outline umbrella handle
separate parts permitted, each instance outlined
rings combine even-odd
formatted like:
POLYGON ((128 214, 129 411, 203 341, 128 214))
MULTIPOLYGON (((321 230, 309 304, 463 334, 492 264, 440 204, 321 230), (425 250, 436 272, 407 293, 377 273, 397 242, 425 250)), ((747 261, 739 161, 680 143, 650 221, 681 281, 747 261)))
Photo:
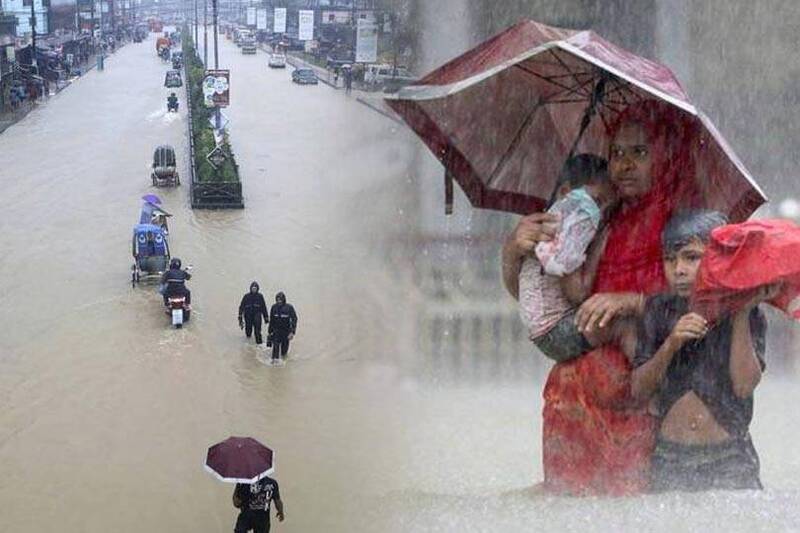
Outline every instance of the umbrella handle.
POLYGON ((450 216, 453 212, 453 205, 454 201, 453 196, 453 177, 451 173, 446 170, 444 178, 445 180, 445 214, 450 216))

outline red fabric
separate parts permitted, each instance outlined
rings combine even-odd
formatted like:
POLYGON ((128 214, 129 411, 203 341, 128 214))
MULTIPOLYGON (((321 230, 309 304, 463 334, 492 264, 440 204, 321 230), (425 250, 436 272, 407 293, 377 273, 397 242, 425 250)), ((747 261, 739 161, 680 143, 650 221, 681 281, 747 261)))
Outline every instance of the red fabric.
POLYGON ((712 322, 722 315, 739 311, 752 299, 760 286, 781 282, 784 288, 771 303, 795 319, 800 321, 800 301, 795 300, 800 294, 800 263, 797 259, 800 255, 800 226, 788 220, 775 219, 771 220, 755 220, 721 227, 713 230, 697 275, 691 307, 712 322))
MULTIPOLYGON (((654 442, 654 420, 641 409, 630 408, 630 364, 618 347, 609 345, 594 350, 574 360, 556 365, 549 375, 544 392, 543 456, 546 486, 555 491, 576 494, 604 494, 613 495, 634 494, 646 489, 649 467, 649 458, 654 442)), ((651 173, 653 181, 649 192, 612 215, 607 243, 599 264, 593 292, 635 292, 650 294, 663 290, 665 286, 661 249, 661 234, 667 220, 679 205, 692 205, 695 201, 689 194, 689 180, 681 180, 681 172, 693 177, 691 151, 686 149, 696 131, 675 109, 654 101, 645 102, 625 112, 612 130, 612 136, 622 124, 637 122, 643 125, 648 134, 653 162, 651 173)))

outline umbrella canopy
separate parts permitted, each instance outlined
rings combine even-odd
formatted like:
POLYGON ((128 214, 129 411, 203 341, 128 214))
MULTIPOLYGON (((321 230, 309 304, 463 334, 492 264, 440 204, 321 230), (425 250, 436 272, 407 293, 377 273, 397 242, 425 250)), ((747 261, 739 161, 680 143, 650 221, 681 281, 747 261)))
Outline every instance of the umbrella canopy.
POLYGON ((699 133, 689 149, 695 151, 696 175, 691 177, 711 208, 726 212, 734 222, 745 218, 767 198, 709 119, 695 108, 669 68, 635 55, 601 38, 595 32, 555 28, 527 19, 428 74, 416 84, 386 97, 387 104, 407 122, 445 167, 447 178, 457 181, 475 207, 527 214, 545 208, 566 159, 579 151, 607 155, 609 127, 628 106, 652 98, 677 108, 699 133))
POLYGON ((143 196, 140 198, 146 202, 156 205, 160 205, 162 202, 160 198, 156 195, 152 194, 148 194, 143 196))
POLYGON ((211 446, 208 450, 205 465, 205 469, 214 475, 223 482, 252 484, 274 472, 274 452, 270 449, 251 437, 230 437, 226 440, 211 446))

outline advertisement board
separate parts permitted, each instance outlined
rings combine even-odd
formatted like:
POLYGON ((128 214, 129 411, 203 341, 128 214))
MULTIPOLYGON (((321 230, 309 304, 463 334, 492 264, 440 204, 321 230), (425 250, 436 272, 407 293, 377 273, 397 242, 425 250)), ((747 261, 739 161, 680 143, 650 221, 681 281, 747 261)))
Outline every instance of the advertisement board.
POLYGON ((351 11, 339 10, 341 11, 322 11, 321 20, 321 24, 350 24, 351 20, 351 11))
POLYGON ((267 10, 262 8, 258 8, 256 12, 256 29, 261 30, 267 30, 267 10))
POLYGON ((298 14, 299 18, 298 35, 299 40, 304 41, 309 41, 314 39, 314 10, 299 10, 298 14))
POLYGON ((251 26, 255 26, 256 24, 256 7, 247 7, 246 14, 246 25, 251 26))
POLYGON ((207 70, 202 85, 205 107, 227 107, 230 102, 230 70, 207 70))
POLYGON ((286 18, 287 8, 275 8, 274 13, 274 26, 273 31, 276 33, 286 33, 286 18))
POLYGON ((358 19, 355 61, 359 63, 373 63, 377 61, 378 41, 378 25, 366 19, 358 19))

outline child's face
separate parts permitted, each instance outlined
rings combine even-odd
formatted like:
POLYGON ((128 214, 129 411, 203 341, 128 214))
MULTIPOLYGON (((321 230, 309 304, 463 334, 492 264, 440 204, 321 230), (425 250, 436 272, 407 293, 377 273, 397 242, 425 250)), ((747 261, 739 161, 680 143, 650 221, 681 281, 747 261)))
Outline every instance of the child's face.
POLYGON ((693 288, 702 257, 705 251, 705 244, 698 239, 694 239, 675 251, 665 252, 663 257, 665 273, 670 290, 675 294, 682 297, 689 297, 693 288))
POLYGON ((615 203, 617 199, 616 191, 612 185, 608 180, 597 180, 589 183, 584 187, 596 202, 601 210, 605 210, 615 203))

